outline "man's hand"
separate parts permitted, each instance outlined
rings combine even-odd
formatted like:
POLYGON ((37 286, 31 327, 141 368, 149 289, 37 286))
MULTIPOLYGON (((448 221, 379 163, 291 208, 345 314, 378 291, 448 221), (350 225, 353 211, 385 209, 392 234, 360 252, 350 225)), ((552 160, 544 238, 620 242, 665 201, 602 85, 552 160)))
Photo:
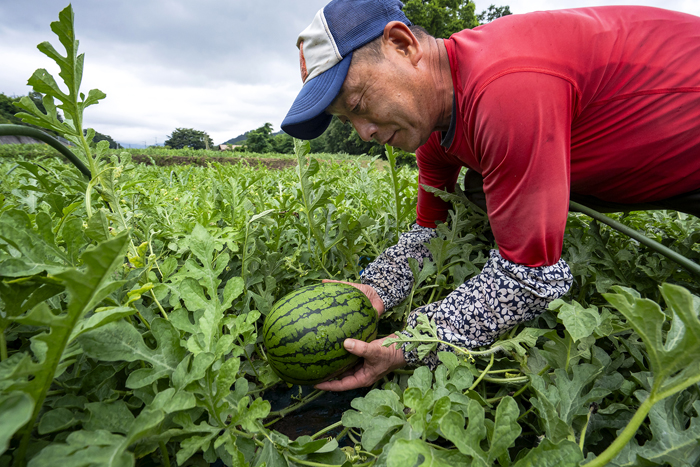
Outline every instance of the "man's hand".
POLYGON ((332 282, 350 285, 356 288, 365 294, 371 302, 372 306, 376 309, 379 316, 385 311, 383 300, 379 296, 373 287, 365 284, 361 284, 341 281, 324 279, 322 282, 324 283, 328 283, 332 282))
POLYGON ((327 391, 343 391, 370 386, 390 372, 406 365, 402 350, 395 348, 396 343, 388 347, 382 347, 382 343, 387 338, 381 338, 368 343, 354 339, 345 339, 344 344, 345 349, 354 354, 364 358, 364 362, 359 367, 355 367, 353 374, 346 374, 341 380, 329 381, 317 384, 315 388, 327 391))

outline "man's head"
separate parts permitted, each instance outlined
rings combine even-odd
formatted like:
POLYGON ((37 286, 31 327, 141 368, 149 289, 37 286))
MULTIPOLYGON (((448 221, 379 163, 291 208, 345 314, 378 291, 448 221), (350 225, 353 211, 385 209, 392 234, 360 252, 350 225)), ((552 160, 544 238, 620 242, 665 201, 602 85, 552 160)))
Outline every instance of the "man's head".
POLYGON ((292 136, 303 139, 312 139, 321 135, 330 123, 331 115, 326 113, 326 109, 338 95, 344 82, 351 64, 354 51, 383 35, 388 24, 393 23, 407 26, 411 24, 401 10, 403 4, 398 0, 333 0, 316 14, 310 26, 301 33, 297 41, 300 53, 300 66, 304 85, 282 124, 282 129, 292 136))
POLYGON ((337 96, 326 109, 326 113, 337 116, 343 123, 350 123, 364 141, 373 140, 409 151, 414 151, 426 141, 435 128, 435 119, 437 115, 433 69, 427 65, 431 61, 425 58, 425 51, 430 49, 429 44, 423 45, 420 38, 431 37, 416 26, 409 27, 399 22, 388 23, 380 37, 355 52, 344 82, 337 96))

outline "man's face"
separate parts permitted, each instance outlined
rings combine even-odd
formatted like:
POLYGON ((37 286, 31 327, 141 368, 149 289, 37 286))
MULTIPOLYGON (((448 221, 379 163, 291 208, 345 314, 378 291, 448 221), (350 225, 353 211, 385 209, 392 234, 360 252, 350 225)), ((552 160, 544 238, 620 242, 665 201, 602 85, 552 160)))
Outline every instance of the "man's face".
POLYGON ((357 61, 353 59, 346 78, 339 94, 326 110, 329 114, 338 116, 343 123, 350 122, 364 141, 374 140, 381 144, 387 144, 411 152, 426 142, 433 130, 432 125, 421 104, 421 98, 427 93, 420 89, 421 81, 416 68, 411 65, 410 61, 391 55, 378 62, 369 58, 357 61))

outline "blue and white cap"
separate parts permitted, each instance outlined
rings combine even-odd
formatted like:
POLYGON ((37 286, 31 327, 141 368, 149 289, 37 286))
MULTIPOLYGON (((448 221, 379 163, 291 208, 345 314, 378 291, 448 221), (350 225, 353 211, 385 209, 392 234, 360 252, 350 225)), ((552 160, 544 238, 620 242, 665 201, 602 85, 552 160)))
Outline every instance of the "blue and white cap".
POLYGON ((403 4, 398 0, 333 0, 322 9, 318 11, 310 25, 299 35, 297 42, 303 86, 281 126, 284 131, 294 137, 302 139, 312 139, 321 135, 329 125, 332 117, 324 111, 339 93, 350 66, 353 51, 380 36, 388 23, 392 21, 400 21, 407 25, 412 25, 402 11, 403 4))

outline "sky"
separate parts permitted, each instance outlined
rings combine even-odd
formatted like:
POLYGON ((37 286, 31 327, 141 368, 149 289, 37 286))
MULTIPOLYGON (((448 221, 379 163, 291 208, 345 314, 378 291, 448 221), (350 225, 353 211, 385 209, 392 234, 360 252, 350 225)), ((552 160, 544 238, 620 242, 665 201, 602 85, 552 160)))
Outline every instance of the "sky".
MULTIPOLYGON (((162 145, 175 128, 192 128, 207 132, 217 144, 270 122, 276 132, 301 87, 296 38, 328 0, 105 0, 73 0, 76 34, 85 57, 82 92, 98 87, 108 97, 85 111, 85 124, 127 146, 162 145)), ((26 95, 31 89, 26 81, 37 68, 45 68, 58 79, 58 66, 35 47, 48 40, 61 52, 60 42, 50 29, 50 24, 67 4, 64 0, 0 0, 0 92, 10 96, 26 95)), ((493 2, 498 6, 508 4, 514 14, 543 10, 606 5, 633 4, 659 7, 700 16, 700 0, 488 0, 484 2, 476 1, 476 11, 481 12, 493 2)))

